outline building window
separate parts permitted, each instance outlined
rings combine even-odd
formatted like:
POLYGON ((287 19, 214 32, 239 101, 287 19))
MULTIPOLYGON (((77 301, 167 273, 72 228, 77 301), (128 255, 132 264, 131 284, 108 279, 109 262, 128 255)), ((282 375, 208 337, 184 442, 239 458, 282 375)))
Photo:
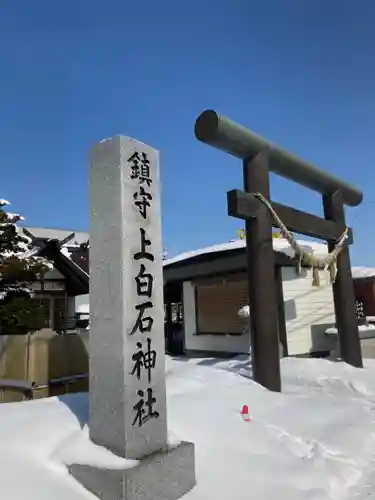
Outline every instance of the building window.
POLYGON ((50 326, 50 299, 48 298, 42 298, 36 297, 33 299, 42 309, 43 319, 44 323, 43 324, 44 328, 49 328, 50 326))
POLYGON ((172 324, 181 324, 183 321, 183 307, 182 303, 171 303, 167 306, 165 303, 164 308, 164 323, 168 322, 168 307, 170 307, 170 312, 171 316, 169 319, 172 324))
POLYGON ((58 332, 63 331, 64 331, 66 327, 65 322, 65 312, 66 308, 65 299, 63 298, 56 297, 54 300, 53 323, 53 329, 58 332))
POLYGON ((172 318, 171 316, 172 323, 182 323, 183 319, 183 315, 182 304, 180 303, 172 303, 171 306, 172 309, 171 314, 172 318))
POLYGON ((66 301, 65 297, 55 293, 48 297, 45 293, 44 296, 39 296, 36 294, 33 299, 42 309, 42 312, 44 321, 43 328, 50 328, 58 332, 64 331, 67 325, 65 323, 67 319, 66 316, 66 301))
POLYGON ((248 319, 239 317, 238 312, 240 308, 248 304, 248 283, 244 274, 229 276, 222 278, 208 279, 195 282, 196 298, 196 312, 197 334, 227 334, 238 335, 243 333, 247 325, 248 319))

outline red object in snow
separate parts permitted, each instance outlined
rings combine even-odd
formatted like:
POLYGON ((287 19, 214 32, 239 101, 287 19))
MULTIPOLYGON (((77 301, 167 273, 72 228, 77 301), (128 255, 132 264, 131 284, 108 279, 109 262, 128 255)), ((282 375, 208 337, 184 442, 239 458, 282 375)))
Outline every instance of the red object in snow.
POLYGON ((243 405, 241 412, 241 417, 242 415, 243 420, 248 421, 250 421, 250 419, 248 405, 243 405))

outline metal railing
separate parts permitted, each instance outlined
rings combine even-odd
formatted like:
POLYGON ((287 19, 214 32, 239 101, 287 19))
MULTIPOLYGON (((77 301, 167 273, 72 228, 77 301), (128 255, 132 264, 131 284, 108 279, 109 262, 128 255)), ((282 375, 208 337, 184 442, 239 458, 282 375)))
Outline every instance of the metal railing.
POLYGON ((46 384, 33 385, 33 393, 39 390, 62 386, 64 387, 64 393, 69 393, 69 386, 76 382, 87 379, 89 374, 85 373, 86 374, 78 374, 50 379, 46 384))
POLYGON ((23 396, 25 400, 29 400, 33 399, 33 383, 28 381, 23 380, 7 379, 0 379, 0 401, 3 402, 4 391, 8 389, 16 392, 20 392, 23 396))
POLYGON ((73 317, 65 317, 58 319, 60 320, 55 320, 53 330, 57 332, 62 334, 71 331, 75 331, 86 328, 88 324, 88 320, 81 320, 75 316, 73 317))
POLYGON ((8 390, 6 389, 22 393, 24 400, 32 400, 36 391, 55 387, 64 386, 64 393, 69 393, 69 386, 76 382, 88 379, 88 372, 83 374, 78 374, 50 379, 46 384, 36 384, 33 382, 23 380, 9 379, 0 379, 0 401, 3 402, 4 391, 8 390))

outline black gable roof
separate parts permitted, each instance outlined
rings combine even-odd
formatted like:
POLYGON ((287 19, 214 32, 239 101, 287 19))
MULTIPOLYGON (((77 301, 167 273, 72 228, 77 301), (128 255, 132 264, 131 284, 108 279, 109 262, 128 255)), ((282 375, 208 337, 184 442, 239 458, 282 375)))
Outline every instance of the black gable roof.
POLYGON ((84 271, 88 274, 89 272, 89 249, 86 245, 82 245, 78 247, 68 247, 68 252, 69 250, 71 260, 84 271))
POLYGON ((64 275, 67 281, 67 290, 72 295, 81 295, 89 293, 89 277, 86 271, 72 259, 67 256, 61 251, 59 240, 48 240, 43 242, 38 242, 39 249, 38 254, 52 262, 55 268, 64 275))

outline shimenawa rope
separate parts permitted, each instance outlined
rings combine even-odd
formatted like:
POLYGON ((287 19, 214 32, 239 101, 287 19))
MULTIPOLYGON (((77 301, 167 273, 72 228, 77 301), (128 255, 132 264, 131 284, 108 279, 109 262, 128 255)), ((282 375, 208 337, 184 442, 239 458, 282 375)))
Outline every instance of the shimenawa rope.
POLYGON ((312 268, 313 279, 312 280, 312 285, 318 287, 320 286, 320 281, 319 270, 329 271, 330 283, 334 283, 337 275, 337 257, 344 247, 345 242, 348 237, 348 228, 346 228, 335 245, 334 249, 324 258, 320 259, 307 252, 297 243, 292 234, 287 228, 277 214, 268 200, 261 193, 252 193, 254 197, 261 201, 268 209, 277 226, 279 227, 282 237, 286 239, 295 253, 297 260, 296 270, 299 275, 303 266, 312 268))

